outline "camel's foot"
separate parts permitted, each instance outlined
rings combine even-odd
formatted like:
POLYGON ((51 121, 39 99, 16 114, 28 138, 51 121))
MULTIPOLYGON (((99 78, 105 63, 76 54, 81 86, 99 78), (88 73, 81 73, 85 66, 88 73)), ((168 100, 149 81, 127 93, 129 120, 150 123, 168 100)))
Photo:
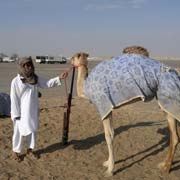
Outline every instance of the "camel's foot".
POLYGON ((113 176, 113 172, 108 170, 105 172, 105 177, 109 177, 113 176))
POLYGON ((162 162, 158 164, 158 168, 168 173, 170 172, 171 164, 172 163, 162 162))
POLYGON ((104 162, 103 165, 104 167, 108 167, 109 165, 109 161, 108 160, 104 162))

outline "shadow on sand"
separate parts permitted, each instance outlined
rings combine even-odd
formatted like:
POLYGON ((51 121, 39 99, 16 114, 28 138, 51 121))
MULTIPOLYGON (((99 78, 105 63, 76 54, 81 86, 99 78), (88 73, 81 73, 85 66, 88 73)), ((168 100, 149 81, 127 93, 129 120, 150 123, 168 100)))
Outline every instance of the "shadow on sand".
MULTIPOLYGON (((124 159, 119 160, 115 162, 116 164, 124 162, 128 160, 136 157, 137 159, 141 154, 141 157, 137 160, 136 160, 129 164, 115 171, 114 174, 116 174, 125 170, 128 168, 132 167, 133 165, 142 161, 148 157, 151 156, 153 156, 164 150, 169 144, 169 132, 168 128, 162 128, 158 129, 157 133, 163 135, 162 139, 158 142, 152 146, 128 157, 124 159), (142 156, 143 154, 143 158, 142 156)), ((85 139, 79 140, 72 140, 65 146, 61 143, 56 143, 42 149, 36 151, 36 153, 40 154, 51 153, 61 149, 65 149, 68 145, 73 145, 73 148, 77 150, 84 150, 88 149, 105 141, 104 134, 105 133, 102 133, 95 136, 92 136, 85 139)), ((160 123, 154 122, 141 122, 131 125, 120 126, 120 127, 115 129, 115 136, 119 134, 132 128, 149 126, 153 126, 162 125, 160 121, 160 123)), ((171 171, 179 170, 180 168, 180 159, 179 161, 175 161, 173 164, 174 167, 172 167, 171 171)))
POLYGON ((157 133, 163 135, 162 139, 157 143, 150 147, 147 147, 149 148, 143 150, 124 159, 119 160, 115 162, 116 164, 127 161, 127 160, 137 158, 139 159, 136 160, 129 164, 121 168, 114 172, 114 174, 116 174, 125 170, 128 168, 132 167, 133 165, 142 161, 147 158, 147 157, 156 155, 160 152, 162 151, 168 146, 169 142, 169 133, 168 128, 166 128, 160 129, 162 128, 158 129, 157 133), (144 156, 139 158, 137 157, 141 155, 142 155, 144 156))

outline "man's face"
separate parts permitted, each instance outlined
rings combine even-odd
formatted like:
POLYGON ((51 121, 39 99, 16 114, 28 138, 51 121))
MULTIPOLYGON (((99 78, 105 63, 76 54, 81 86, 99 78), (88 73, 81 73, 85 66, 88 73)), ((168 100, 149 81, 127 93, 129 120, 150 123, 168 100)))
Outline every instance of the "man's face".
POLYGON ((24 64, 23 63, 23 67, 25 71, 27 74, 28 75, 32 75, 30 74, 34 73, 34 66, 32 62, 28 62, 24 64))

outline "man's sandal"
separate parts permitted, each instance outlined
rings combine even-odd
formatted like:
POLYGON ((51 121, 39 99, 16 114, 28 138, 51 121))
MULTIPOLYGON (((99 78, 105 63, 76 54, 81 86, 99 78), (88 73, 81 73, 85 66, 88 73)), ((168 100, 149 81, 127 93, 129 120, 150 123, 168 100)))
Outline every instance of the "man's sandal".
POLYGON ((22 160, 18 153, 13 152, 12 157, 13 155, 13 160, 18 161, 16 162, 21 162, 22 160))
POLYGON ((32 149, 27 149, 27 151, 26 156, 27 156, 32 159, 36 160, 39 159, 39 156, 32 151, 32 149))

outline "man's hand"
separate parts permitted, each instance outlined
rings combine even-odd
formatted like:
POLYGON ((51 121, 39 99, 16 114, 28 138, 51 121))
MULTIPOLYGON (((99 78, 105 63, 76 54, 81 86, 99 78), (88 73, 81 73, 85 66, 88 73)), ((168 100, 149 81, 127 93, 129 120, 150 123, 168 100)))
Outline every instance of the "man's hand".
POLYGON ((61 79, 65 79, 68 75, 68 72, 65 72, 59 75, 60 80, 61 79))

